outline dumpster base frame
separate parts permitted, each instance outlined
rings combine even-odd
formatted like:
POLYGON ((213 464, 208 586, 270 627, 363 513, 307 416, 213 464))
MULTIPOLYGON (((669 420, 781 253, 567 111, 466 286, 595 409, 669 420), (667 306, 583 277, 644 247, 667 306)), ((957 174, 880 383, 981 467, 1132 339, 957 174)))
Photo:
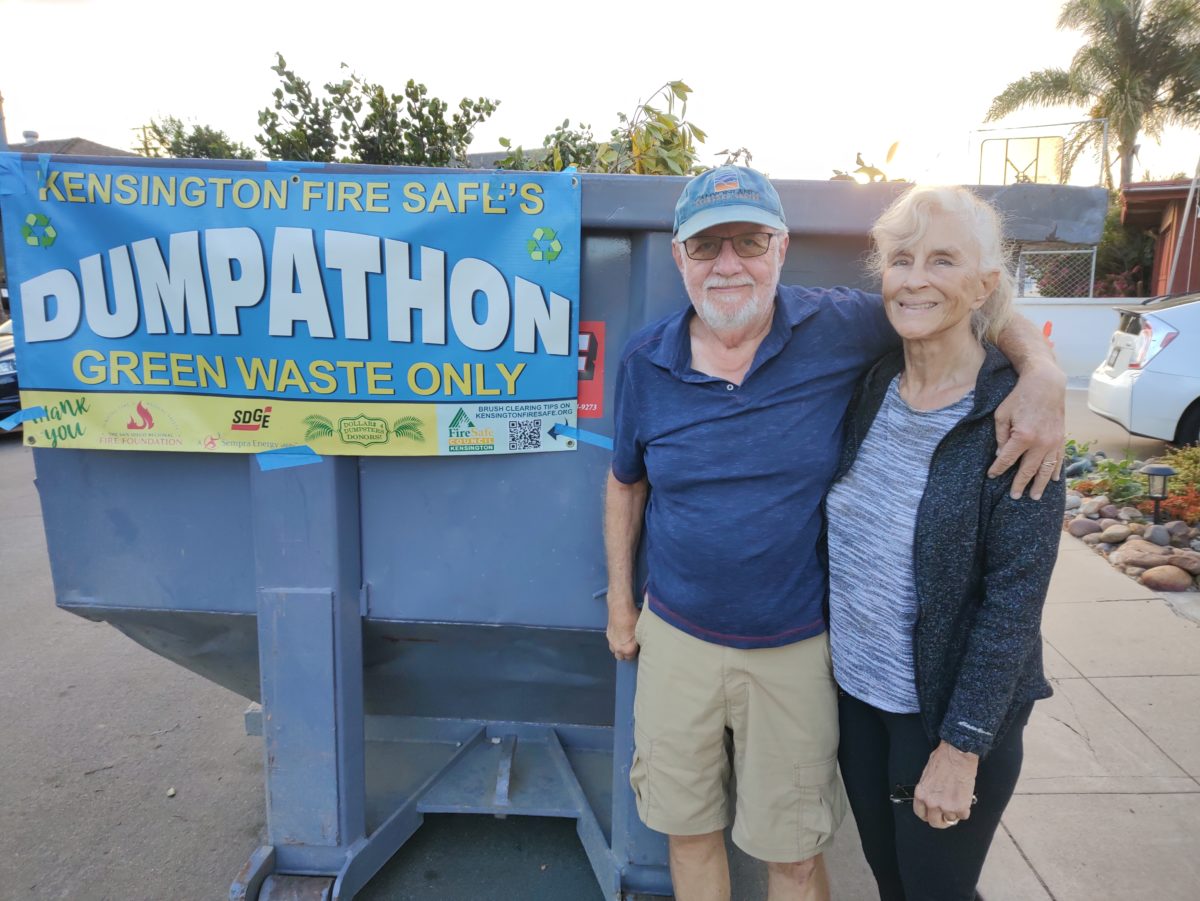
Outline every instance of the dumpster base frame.
MULTIPOLYGON (((501 818, 509 816, 549 816, 576 819, 578 835, 593 872, 606 898, 618 899, 640 895, 671 895, 668 868, 621 863, 611 847, 611 825, 596 815, 611 803, 611 782, 606 796, 603 779, 581 777, 581 760, 599 776, 612 771, 613 728, 394 716, 367 716, 364 725, 368 755, 366 805, 369 833, 338 853, 342 860, 337 868, 312 867, 311 848, 266 845, 256 850, 229 890, 232 901, 277 901, 269 894, 261 894, 271 874, 335 878, 330 893, 311 897, 342 901, 353 898, 421 826, 426 813, 488 814, 501 818), (396 763, 399 758, 424 758, 424 766, 408 767, 396 763)), ((262 735, 262 708, 252 703, 245 713, 247 735, 262 735)))

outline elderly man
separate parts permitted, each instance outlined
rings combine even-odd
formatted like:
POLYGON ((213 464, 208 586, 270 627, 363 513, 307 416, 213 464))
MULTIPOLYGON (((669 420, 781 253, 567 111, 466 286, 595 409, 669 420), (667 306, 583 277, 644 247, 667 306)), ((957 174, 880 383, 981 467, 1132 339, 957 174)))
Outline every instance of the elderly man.
MULTIPOLYGON (((615 446, 606 499, 605 541, 609 564, 607 641, 618 660, 640 656, 635 712, 635 754, 630 774, 639 814, 649 828, 668 834, 672 878, 679 901, 717 901, 731 897, 723 829, 730 824, 730 775, 737 782, 732 838, 746 852, 768 863, 768 901, 830 897, 821 857, 846 809, 836 767, 837 710, 823 610, 827 579, 821 552, 822 502, 837 461, 842 419, 858 378, 875 359, 898 343, 877 296, 846 289, 810 289, 777 285, 789 240, 780 199, 766 177, 749 168, 725 166, 690 180, 676 206, 673 250, 691 305, 635 334, 625 350, 617 377, 615 446), (644 521, 649 572, 640 616, 633 590, 634 560, 644 521)), ((1006 331, 1000 345, 1022 372, 1022 382, 996 415, 1003 446, 991 474, 999 474, 1024 455, 1014 491, 1032 482, 1037 496, 1055 471, 1062 440, 1063 377, 1037 329, 1022 319, 1006 331)))

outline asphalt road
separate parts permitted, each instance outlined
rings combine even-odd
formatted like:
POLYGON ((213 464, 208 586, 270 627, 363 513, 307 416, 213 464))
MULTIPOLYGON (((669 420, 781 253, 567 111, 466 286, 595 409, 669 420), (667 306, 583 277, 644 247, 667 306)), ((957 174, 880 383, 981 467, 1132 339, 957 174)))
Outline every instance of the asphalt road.
POLYGON ((257 845, 264 826, 260 744, 245 735, 241 717, 246 701, 139 647, 106 624, 91 622, 55 608, 30 452, 13 436, 0 437, 0 775, 0 899, 213 899, 227 895, 230 879, 257 845))

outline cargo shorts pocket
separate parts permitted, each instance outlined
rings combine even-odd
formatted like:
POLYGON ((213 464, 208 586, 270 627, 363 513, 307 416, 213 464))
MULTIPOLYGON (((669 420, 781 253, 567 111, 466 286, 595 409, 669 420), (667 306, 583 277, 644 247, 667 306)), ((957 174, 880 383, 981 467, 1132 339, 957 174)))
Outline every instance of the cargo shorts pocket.
POLYGON ((645 822, 649 813, 651 758, 653 742, 638 731, 635 735, 635 746, 629 774, 629 780, 639 817, 645 822))
POLYGON ((826 761, 814 764, 794 764, 794 784, 799 794, 801 805, 798 840, 799 848, 805 859, 825 850, 843 819, 847 808, 847 802, 841 780, 837 771, 837 759, 833 757, 826 761))

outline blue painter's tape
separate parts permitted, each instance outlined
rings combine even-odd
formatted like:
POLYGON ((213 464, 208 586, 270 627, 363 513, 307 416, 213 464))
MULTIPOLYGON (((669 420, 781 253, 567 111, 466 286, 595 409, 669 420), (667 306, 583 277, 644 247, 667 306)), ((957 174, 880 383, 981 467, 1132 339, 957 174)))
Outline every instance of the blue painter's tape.
POLYGON ((0 195, 5 196, 24 194, 27 190, 22 170, 20 157, 13 153, 0 153, 0 195))
POLYGON ((564 424, 555 424, 550 430, 549 434, 555 438, 560 436, 573 439, 583 443, 587 443, 611 451, 613 447, 613 440, 606 436, 568 426, 564 424))
POLYGON ((321 162, 305 161, 267 161, 266 166, 269 171, 298 172, 307 169, 323 168, 326 164, 321 162))
POLYGON ((43 184, 46 180, 51 158, 50 154, 43 153, 38 155, 38 163, 39 179, 43 184))
POLYGON ((3 420, 0 420, 0 429, 7 431, 11 430, 24 421, 39 419, 46 416, 45 408, 41 406, 36 406, 19 410, 3 420))
POLYGON ((274 449, 256 454, 256 458, 262 471, 268 471, 312 464, 322 462, 323 458, 310 448, 306 446, 295 446, 291 447, 274 449))

